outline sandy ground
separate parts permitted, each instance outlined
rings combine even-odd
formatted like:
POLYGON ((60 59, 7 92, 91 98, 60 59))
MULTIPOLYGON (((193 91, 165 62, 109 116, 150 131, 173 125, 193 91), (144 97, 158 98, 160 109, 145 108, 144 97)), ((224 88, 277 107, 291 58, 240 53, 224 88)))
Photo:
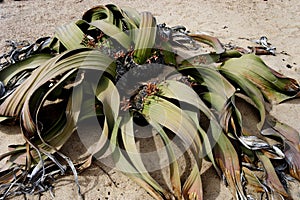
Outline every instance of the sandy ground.
MULTIPOLYGON (((139 11, 150 11, 155 15, 159 23, 165 22, 168 26, 183 25, 193 32, 198 31, 206 32, 219 38, 224 44, 231 43, 247 47, 249 40, 257 39, 264 35, 268 37, 273 46, 277 47, 277 56, 262 57, 270 66, 286 75, 293 77, 300 82, 300 39, 300 0, 203 0, 193 1, 185 0, 159 1, 129 0, 102 1, 88 0, 26 0, 22 1, 4 0, 0 5, 0 47, 5 44, 6 39, 34 41, 38 38, 44 36, 52 36, 56 27, 78 19, 82 16, 83 12, 92 7, 100 4, 113 3, 121 6, 125 5, 135 8, 139 11)), ((90 169, 80 174, 79 180, 86 199, 153 199, 146 192, 125 176, 98 163, 94 163, 90 169)), ((223 200, 232 199, 230 192, 219 179, 209 164, 205 162, 203 169, 204 200, 223 200)), ((295 100, 274 106, 272 114, 289 125, 300 131, 300 100, 295 100)), ((77 199, 77 192, 71 175, 59 180, 55 186, 55 199, 77 199)), ((22 138, 18 137, 18 127, 8 127, 0 125, 0 132, 1 141, 0 146, 0 152, 6 151, 7 145, 20 142, 22 138)), ((41 199, 51 198, 47 192, 41 199)), ((72 151, 77 149, 69 144, 66 149, 73 147, 72 151)), ((36 197, 29 197, 29 199, 39 199, 36 197)), ((16 200, 24 197, 17 197, 16 200)))

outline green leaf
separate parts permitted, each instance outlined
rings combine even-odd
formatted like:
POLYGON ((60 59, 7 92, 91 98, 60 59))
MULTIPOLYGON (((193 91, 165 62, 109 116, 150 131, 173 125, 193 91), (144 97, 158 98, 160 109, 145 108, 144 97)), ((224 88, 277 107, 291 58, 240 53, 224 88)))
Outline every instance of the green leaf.
POLYGON ((124 15, 125 19, 127 15, 128 19, 132 20, 136 27, 137 28, 139 27, 141 22, 141 18, 140 13, 137 12, 137 10, 127 6, 123 6, 122 8, 123 12, 124 10, 125 16, 124 15))
POLYGON ((175 197, 179 199, 181 198, 181 186, 180 173, 176 155, 175 154, 171 145, 171 141, 161 126, 155 122, 149 121, 149 124, 151 124, 151 126, 157 130, 160 136, 164 142, 169 158, 170 166, 170 178, 175 197))
POLYGON ((97 149, 95 153, 95 156, 99 157, 101 156, 106 152, 108 145, 110 134, 112 131, 116 121, 119 114, 120 101, 120 97, 117 89, 111 80, 106 77, 103 76, 99 81, 99 85, 98 83, 96 90, 95 88, 95 95, 98 100, 102 103, 103 107, 103 111, 105 118, 103 126, 101 135, 98 141, 97 142, 97 149))
POLYGON ((198 109, 202 111, 209 119, 213 117, 212 113, 209 109, 199 97, 195 91, 186 85, 180 82, 171 80, 165 80, 165 81, 159 84, 158 87, 161 92, 160 96, 161 95, 165 97, 170 98, 184 102, 194 106, 198 109))
MULTIPOLYGON (((134 136, 133 121, 133 117, 131 116, 127 116, 128 119, 125 118, 122 125, 121 126, 122 139, 124 146, 126 150, 126 153, 130 159, 133 165, 146 182, 153 188, 161 193, 165 193, 164 189, 151 177, 143 163, 140 152, 137 149, 134 136)), ((125 171, 125 173, 133 173, 129 171, 127 171, 129 172, 125 171)))
POLYGON ((84 33, 82 31, 78 26, 76 23, 72 22, 72 23, 58 27, 55 33, 55 37, 58 38, 59 42, 61 42, 67 50, 70 50, 85 47, 81 43, 84 37, 84 33))
POLYGON ((116 87, 111 80, 104 76, 102 76, 96 89, 96 96, 98 100, 102 102, 103 106, 104 114, 108 121, 109 126, 111 131, 116 120, 119 113, 120 101, 120 96, 118 91, 116 87))
POLYGON ((84 48, 83 49, 71 50, 57 56, 49 60, 49 61, 32 72, 32 75, 27 79, 14 91, 14 95, 10 95, 0 106, 0 115, 9 116, 19 116, 23 105, 25 101, 32 93, 50 80, 54 79, 58 76, 70 70, 75 69, 92 69, 101 71, 105 71, 114 76, 115 74, 114 64, 112 60, 107 56, 98 51, 84 48))
MULTIPOLYGON (((186 85, 180 82, 171 80, 165 80, 165 81, 158 85, 159 91, 160 91, 159 95, 172 99, 176 100, 180 100, 180 102, 184 102, 189 104, 193 106, 195 106, 195 110, 187 111, 186 109, 185 112, 194 123, 196 127, 202 138, 202 142, 204 143, 205 153, 206 154, 207 154, 214 166, 216 166, 213 157, 212 152, 211 154, 212 149, 206 132, 200 127, 199 122, 198 115, 201 113, 198 113, 199 110, 204 113, 209 120, 211 126, 216 127, 211 129, 216 132, 221 131, 221 130, 222 129, 218 128, 217 121, 211 111, 204 103, 195 92, 195 91, 186 85)), ((199 141, 198 145, 198 149, 199 148, 203 145, 199 141)), ((184 110, 185 107, 180 108, 184 110)))
POLYGON ((171 44, 167 42, 162 42, 161 46, 162 50, 163 58, 166 65, 170 65, 177 66, 176 56, 171 44))
POLYGON ((129 49, 131 45, 131 41, 130 37, 127 36, 121 29, 117 27, 113 24, 110 23, 103 20, 97 20, 92 22, 89 24, 98 28, 105 33, 105 34, 119 42, 125 49, 129 50, 129 49))
POLYGON ((2 69, 0 75, 0 80, 5 84, 7 84, 10 79, 23 71, 30 70, 30 71, 33 70, 43 64, 51 58, 53 57, 53 55, 47 54, 36 54, 38 55, 33 55, 26 59, 9 66, 9 67, 2 69))
MULTIPOLYGON (((236 72, 239 69, 235 70, 237 68, 231 69, 229 71, 228 66, 232 67, 231 66, 230 62, 226 61, 225 64, 220 67, 220 71, 222 75, 229 79, 240 87, 241 90, 250 98, 260 114, 260 121, 257 126, 258 130, 262 130, 261 129, 265 121, 266 116, 265 103, 263 96, 260 90, 247 78, 242 76, 240 73, 236 72)), ((243 66, 243 62, 239 62, 239 65, 243 66)), ((237 58, 231 58, 234 59, 239 59, 237 58)))
POLYGON ((140 28, 139 26, 137 37, 135 41, 134 61, 138 64, 144 64, 147 59, 151 56, 151 50, 153 47, 155 42, 156 34, 156 21, 152 14, 148 12, 143 12, 141 13, 141 17, 140 28))
MULTIPOLYGON (((23 124, 22 128, 22 132, 27 140, 33 145, 38 146, 40 150, 48 152, 53 153, 59 150, 65 143, 70 137, 76 129, 77 125, 78 117, 79 116, 82 99, 82 88, 83 87, 79 86, 74 89, 74 94, 69 97, 65 110, 62 110, 62 114, 65 118, 59 118, 55 124, 55 128, 51 127, 48 131, 46 130, 40 129, 33 130, 26 125, 30 120, 26 119, 31 117, 30 113, 26 110, 23 111, 21 121, 23 124), (36 132, 38 137, 32 140, 29 136, 36 132)), ((35 124, 38 122, 42 123, 38 117, 39 112, 41 108, 42 103, 37 110, 35 124)), ((33 127, 34 129, 37 127, 33 127)))
POLYGON ((228 99, 234 94, 236 90, 231 83, 222 76, 216 68, 210 66, 194 65, 187 64, 189 65, 180 66, 179 71, 190 76, 194 78, 195 81, 204 86, 208 88, 208 92, 204 94, 204 99, 212 105, 216 110, 220 112, 223 108, 228 99))
MULTIPOLYGON (((167 193, 161 186, 157 184, 147 172, 145 173, 138 171, 138 170, 134 165, 134 163, 129 162, 127 158, 125 157, 120 149, 117 138, 120 126, 121 126, 121 118, 118 118, 118 119, 115 124, 114 128, 112 132, 112 136, 110 142, 110 146, 115 164, 116 164, 116 168, 122 172, 123 172, 129 177, 132 179, 142 187, 151 195, 155 198, 158 199, 163 199, 163 197, 168 197, 167 193)), ((137 164, 141 167, 141 163, 137 164)), ((131 124, 127 124, 126 126, 130 125, 131 124)), ((123 125, 123 129, 124 131, 124 127, 123 125)), ((134 148, 133 146, 130 147, 134 148)))
POLYGON ((271 102, 279 103, 281 102, 298 96, 299 90, 299 86, 297 82, 293 79, 285 77, 277 72, 268 67, 260 58, 252 54, 248 54, 238 58, 234 58, 230 59, 223 64, 220 69, 221 72, 226 74, 229 72, 238 76, 243 77, 254 84, 259 88, 267 99, 271 102))
MULTIPOLYGON (((33 135, 36 131, 36 127, 38 123, 42 124, 44 122, 41 120, 39 120, 39 113, 42 108, 43 107, 46 100, 54 91, 58 91, 60 92, 65 85, 66 87, 66 83, 70 79, 74 77, 74 74, 76 70, 75 68, 67 73, 52 87, 46 91, 45 90, 44 88, 40 88, 35 91, 25 100, 24 105, 21 112, 21 120, 23 131, 26 131, 28 135, 33 135)), ((82 94, 77 97, 78 98, 78 102, 81 102, 82 96, 82 94)), ((63 109, 59 111, 62 112, 59 116, 63 115, 65 111, 63 109)), ((50 120, 46 122, 50 124, 50 120)), ((51 136, 53 137, 56 135, 54 134, 51 136)), ((56 118, 60 120, 60 117, 56 118)), ((52 127, 49 129, 53 129, 53 125, 52 127)), ((59 128, 63 128, 60 125, 59 128)), ((45 128, 42 129, 45 131, 45 128)), ((59 132, 59 129, 55 129, 58 130, 59 132)))
POLYGON ((240 137, 242 134, 242 126, 243 128, 242 121, 242 116, 239 110, 236 106, 235 101, 235 95, 234 95, 230 98, 229 98, 221 113, 220 114, 220 124, 222 127, 225 133, 233 132, 234 136, 235 134, 236 139, 240 139, 240 137))
POLYGON ((217 163, 224 175, 231 191, 231 192, 236 199, 242 199, 247 200, 247 198, 244 193, 243 187, 241 181, 241 171, 239 158, 237 153, 234 147, 224 133, 221 134, 216 136, 218 137, 217 143, 214 148, 214 153, 215 159, 217 163))
POLYGON ((90 9, 83 14, 82 19, 88 22, 90 22, 98 20, 106 20, 108 22, 113 23, 113 13, 107 8, 108 7, 104 5, 100 5, 90 9))
POLYGON ((223 46, 219 40, 218 39, 218 38, 205 34, 188 34, 188 36, 189 36, 196 40, 197 41, 207 44, 213 47, 215 50, 217 54, 223 53, 226 50, 223 47, 223 46))
MULTIPOLYGON (((191 148, 194 155, 199 155, 199 149, 194 142, 198 136, 197 133, 197 128, 193 122, 189 117, 184 111, 168 101, 161 98, 155 99, 148 97, 144 106, 142 113, 146 119, 152 121, 161 125, 167 128, 173 132, 183 141, 183 146, 191 148)), ((194 156, 197 157, 199 156, 194 156)))

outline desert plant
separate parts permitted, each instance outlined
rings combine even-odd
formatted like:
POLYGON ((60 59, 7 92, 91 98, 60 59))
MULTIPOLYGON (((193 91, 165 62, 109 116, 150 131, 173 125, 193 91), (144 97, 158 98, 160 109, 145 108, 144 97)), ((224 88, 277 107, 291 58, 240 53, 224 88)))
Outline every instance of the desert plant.
MULTIPOLYGON (((287 174, 300 181, 300 158, 299 133, 293 129, 271 117, 268 111, 268 104, 279 103, 298 96, 299 86, 294 79, 285 77, 271 69, 253 52, 225 48, 217 38, 204 34, 195 34, 188 32, 183 26, 169 27, 164 24, 157 24, 155 17, 149 12, 139 13, 133 9, 109 4, 92 8, 85 13, 81 20, 59 27, 53 38, 41 38, 33 44, 10 42, 11 51, 2 55, 0 77, 0 123, 18 123, 25 140, 24 144, 10 146, 10 151, 2 155, 0 159, 8 159, 0 172, 0 183, 1 199, 14 195, 39 193, 51 188, 51 180, 56 175, 70 170, 74 173, 80 195, 80 189, 77 177, 77 169, 88 167, 91 157, 80 163, 75 162, 59 151, 77 129, 78 125, 95 117, 100 125, 99 136, 93 156, 100 157, 110 152, 116 168, 130 177, 144 188, 156 199, 203 199, 200 168, 203 157, 211 162, 219 175, 225 179, 235 199, 249 199, 257 193, 263 194, 267 199, 280 198, 289 198, 287 174), (136 131, 146 126, 153 128, 165 147, 170 174, 169 178, 170 188, 163 187, 151 175, 137 145, 136 131), (189 152, 192 159, 192 164, 188 176, 184 176, 179 166, 178 156, 176 152, 178 148, 189 152), (258 119, 254 128, 245 127, 247 120, 240 110, 239 103, 244 104, 256 112, 258 119)), ((262 48, 267 54, 269 48, 262 48)))

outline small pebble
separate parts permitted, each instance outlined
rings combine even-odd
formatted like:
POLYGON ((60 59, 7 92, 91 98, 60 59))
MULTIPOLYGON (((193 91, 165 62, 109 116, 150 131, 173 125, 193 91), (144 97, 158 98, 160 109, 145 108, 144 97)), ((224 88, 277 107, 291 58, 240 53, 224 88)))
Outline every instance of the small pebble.
POLYGON ((291 68, 293 67, 289 64, 287 64, 286 67, 290 69, 291 68))

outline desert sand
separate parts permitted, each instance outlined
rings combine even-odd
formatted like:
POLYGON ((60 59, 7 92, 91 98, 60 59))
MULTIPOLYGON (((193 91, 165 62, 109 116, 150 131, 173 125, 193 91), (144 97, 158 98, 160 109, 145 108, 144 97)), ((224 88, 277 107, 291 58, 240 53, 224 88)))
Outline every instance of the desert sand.
MULTIPOLYGON (((275 56, 262 56, 265 62, 271 67, 286 75, 294 78, 300 83, 300 1, 296 0, 200 0, 196 1, 184 0, 161 1, 125 0, 106 1, 88 0, 25 0, 21 1, 5 0, 0 4, 0 48, 4 46, 6 40, 27 40, 33 42, 38 38, 44 36, 53 36, 56 27, 81 18, 82 14, 91 7, 102 4, 113 3, 121 6, 130 6, 141 12, 146 11, 152 12, 156 18, 158 23, 165 23, 169 26, 184 25, 192 32, 205 32, 220 39, 223 44, 229 43, 245 47, 252 45, 251 40, 255 40, 263 36, 267 36, 271 44, 277 48, 275 56)), ((94 163, 90 168, 79 175, 79 181, 86 200, 107 199, 133 199, 153 199, 150 195, 124 175, 99 163, 94 163)), ((227 200, 232 199, 230 192, 220 180, 209 163, 205 163, 202 170, 203 187, 205 200, 227 200)), ((273 107, 272 114, 285 123, 300 131, 300 100, 296 99, 273 107)), ((71 175, 59 179, 54 186, 55 199, 78 199, 77 190, 71 175)), ((8 145, 22 142, 18 127, 11 127, 0 125, 0 153, 6 152, 8 145)), ((64 147, 65 151, 76 151, 76 147, 70 143, 64 147)), ((50 194, 46 192, 40 199, 47 199, 51 198, 50 194)), ((39 199, 38 196, 28 196, 27 199, 39 199)), ((23 195, 12 199, 24 199, 23 195)), ((295 199, 300 199, 299 193, 295 199)))

